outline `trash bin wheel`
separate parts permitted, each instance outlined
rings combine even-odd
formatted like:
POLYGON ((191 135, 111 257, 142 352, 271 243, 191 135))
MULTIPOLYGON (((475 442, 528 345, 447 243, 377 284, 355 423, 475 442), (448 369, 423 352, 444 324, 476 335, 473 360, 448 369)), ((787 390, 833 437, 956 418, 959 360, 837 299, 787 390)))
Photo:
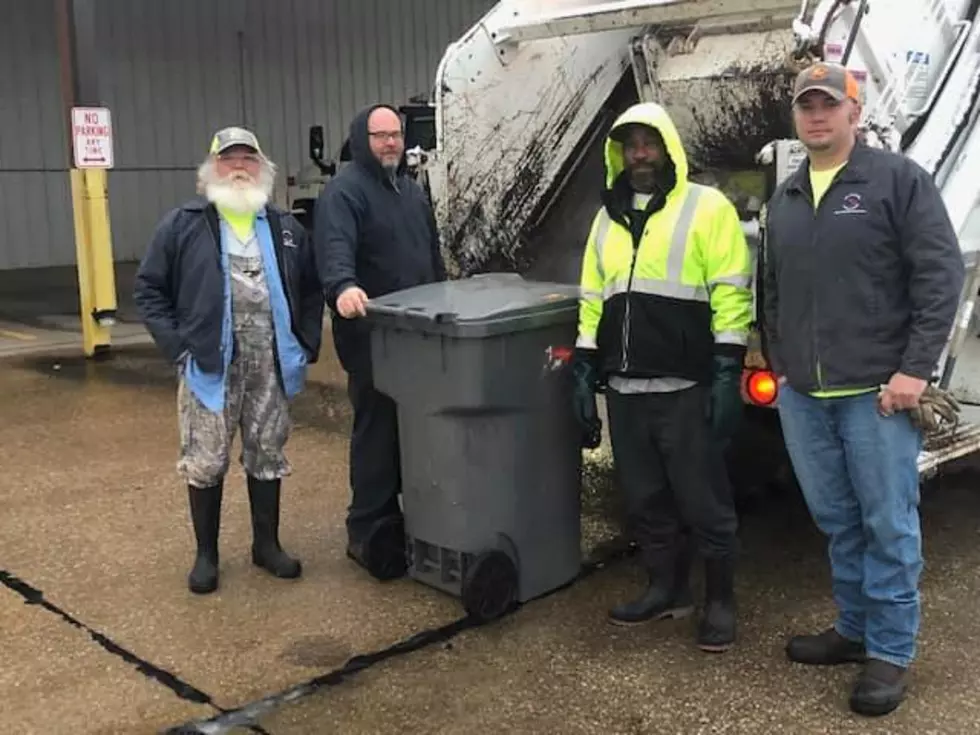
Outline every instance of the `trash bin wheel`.
POLYGON ((481 621, 488 621, 499 617, 505 613, 516 600, 518 592, 518 571, 511 557, 503 551, 493 550, 479 554, 467 571, 462 584, 461 597, 464 608, 470 616, 481 621))
POLYGON ((407 568, 405 548, 405 532, 403 517, 397 516, 383 519, 372 529, 366 544, 366 565, 370 573, 379 580, 384 581, 396 579, 405 575, 407 568))

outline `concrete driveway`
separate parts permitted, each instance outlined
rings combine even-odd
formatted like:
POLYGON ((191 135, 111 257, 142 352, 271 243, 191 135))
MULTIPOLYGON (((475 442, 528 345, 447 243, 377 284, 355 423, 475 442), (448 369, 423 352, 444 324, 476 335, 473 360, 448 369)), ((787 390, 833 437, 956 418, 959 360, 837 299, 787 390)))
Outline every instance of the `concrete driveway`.
MULTIPOLYGON (((639 586, 640 574, 629 559, 612 560, 570 587, 485 627, 467 628, 458 601, 407 579, 383 585, 371 580, 344 557, 343 515, 347 502, 346 447, 350 421, 341 376, 328 343, 307 394, 297 403, 290 455, 297 472, 285 482, 281 539, 305 563, 302 580, 277 581, 250 567, 250 530, 243 475, 237 467, 229 480, 222 523, 222 587, 216 595, 197 599, 184 586, 193 546, 184 491, 175 473, 174 374, 149 348, 126 347, 104 364, 53 355, 11 358, 0 364, 2 474, 0 528, 0 722, 5 732, 90 734, 178 732, 339 733, 763 733, 782 728, 791 733, 980 733, 980 669, 972 652, 980 631, 973 609, 980 594, 980 471, 968 463, 948 470, 924 490, 923 512, 927 525, 924 627, 910 700, 894 716, 874 723, 853 717, 846 709, 847 688, 857 668, 812 671, 787 663, 781 649, 788 634, 824 627, 833 617, 824 548, 797 497, 785 497, 743 519, 744 556, 739 575, 740 646, 721 658, 703 655, 693 646, 693 620, 628 630, 614 628, 603 620, 606 609, 639 586)), ((586 518, 588 543, 602 556, 615 528, 600 518, 586 518)))

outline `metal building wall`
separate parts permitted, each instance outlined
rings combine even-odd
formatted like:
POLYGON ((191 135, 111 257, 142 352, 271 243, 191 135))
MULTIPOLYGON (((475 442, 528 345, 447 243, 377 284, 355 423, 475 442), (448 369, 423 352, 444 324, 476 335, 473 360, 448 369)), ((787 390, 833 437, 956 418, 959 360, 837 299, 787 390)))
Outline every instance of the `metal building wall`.
POLYGON ((37 0, 32 3, 15 0, 0 0, 0 157, 0 269, 74 262, 73 228, 67 168, 66 123, 61 112, 63 107, 54 8, 54 3, 37 0))
MULTIPOLYGON (((286 175, 306 165, 307 131, 311 124, 323 124, 328 153, 334 156, 345 138, 348 121, 360 107, 379 100, 405 104, 412 95, 429 95, 436 67, 446 47, 493 5, 495 0, 167 0, 99 0, 102 54, 101 82, 104 101, 114 115, 116 168, 108 176, 115 259, 123 262, 140 258, 153 228, 164 211, 194 193, 194 172, 215 129, 232 123, 251 126, 281 170, 280 187, 284 192, 286 175)), ((0 68, 14 71, 0 77, 0 269, 73 264, 74 246, 66 169, 68 153, 64 135, 53 1, 0 0, 0 68)))

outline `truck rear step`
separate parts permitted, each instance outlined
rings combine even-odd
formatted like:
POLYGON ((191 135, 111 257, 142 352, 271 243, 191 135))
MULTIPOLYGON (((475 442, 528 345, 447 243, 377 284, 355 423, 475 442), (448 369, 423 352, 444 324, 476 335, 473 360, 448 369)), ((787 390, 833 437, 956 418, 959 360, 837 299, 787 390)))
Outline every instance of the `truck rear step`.
POLYGON ((964 422, 948 433, 929 437, 918 459, 918 465, 920 476, 930 476, 934 474, 940 465, 976 452, 980 447, 980 425, 964 422))

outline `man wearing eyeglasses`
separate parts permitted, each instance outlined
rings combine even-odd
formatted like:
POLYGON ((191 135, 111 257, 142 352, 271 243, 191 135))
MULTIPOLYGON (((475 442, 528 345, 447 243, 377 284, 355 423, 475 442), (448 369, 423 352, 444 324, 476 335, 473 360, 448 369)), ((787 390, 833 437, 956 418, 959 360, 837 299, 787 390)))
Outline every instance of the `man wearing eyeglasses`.
POLYGON ((365 320, 367 300, 395 291, 446 278, 435 221, 424 191, 406 172, 402 119, 394 108, 376 104, 360 112, 351 123, 349 135, 352 163, 327 184, 315 207, 314 232, 320 275, 326 301, 332 313, 332 334, 338 357, 348 376, 348 392, 354 415, 350 452, 350 479, 352 498, 346 522, 348 537, 347 555, 380 580, 402 577, 406 568, 404 553, 404 527, 398 496, 400 489, 400 462, 396 407, 391 399, 374 388, 371 369, 369 325, 365 320))
POLYGON ((179 472, 188 485, 190 508, 198 552, 187 582, 192 593, 211 593, 218 587, 218 540, 224 479, 229 466, 231 442, 237 429, 241 429, 241 460, 246 472, 253 528, 252 563, 280 578, 299 578, 302 563, 282 550, 278 538, 281 478, 292 472, 284 451, 290 428, 289 401, 304 388, 307 365, 317 360, 322 336, 323 301, 311 244, 301 224, 288 213, 269 203, 277 168, 263 153, 253 132, 233 126, 217 132, 197 176, 200 197, 170 211, 159 224, 137 272, 134 297, 142 318, 158 347, 178 368, 179 472))

